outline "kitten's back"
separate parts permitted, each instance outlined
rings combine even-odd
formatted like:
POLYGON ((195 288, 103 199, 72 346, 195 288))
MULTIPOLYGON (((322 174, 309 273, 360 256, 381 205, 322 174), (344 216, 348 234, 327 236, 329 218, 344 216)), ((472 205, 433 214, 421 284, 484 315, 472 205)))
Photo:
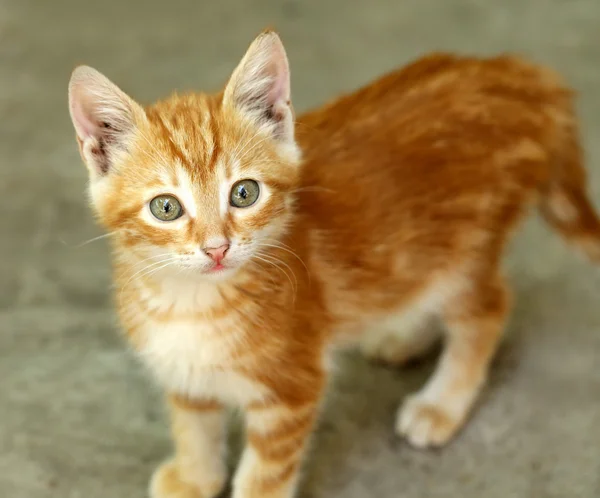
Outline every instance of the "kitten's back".
POLYGON ((303 187, 313 192, 303 209, 313 213, 317 227, 332 232, 354 228, 339 244, 350 245, 349 235, 359 246, 370 243, 373 237, 396 244, 398 236, 422 233, 417 243, 446 250, 452 239, 460 238, 460 232, 478 226, 490 232, 508 233, 527 205, 541 196, 544 216, 564 235, 578 242, 589 255, 598 255, 600 225, 585 194, 585 179, 571 92, 554 72, 512 56, 484 59, 434 53, 380 79, 374 83, 299 119, 298 137, 305 153, 303 187), (435 234, 444 233, 444 240, 435 234))

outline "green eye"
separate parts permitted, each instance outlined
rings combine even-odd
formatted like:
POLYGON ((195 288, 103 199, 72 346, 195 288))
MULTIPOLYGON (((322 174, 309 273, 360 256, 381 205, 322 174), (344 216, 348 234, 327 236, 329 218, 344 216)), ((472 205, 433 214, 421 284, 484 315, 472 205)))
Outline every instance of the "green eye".
POLYGON ((170 195, 160 195, 151 200, 149 207, 151 212, 158 220, 165 221, 172 221, 180 217, 183 213, 183 209, 178 199, 170 195))
POLYGON ((232 188, 230 196, 230 203, 233 207, 242 208, 248 207, 254 204, 258 199, 260 192, 259 184, 255 180, 245 179, 247 180, 242 180, 236 183, 232 188))

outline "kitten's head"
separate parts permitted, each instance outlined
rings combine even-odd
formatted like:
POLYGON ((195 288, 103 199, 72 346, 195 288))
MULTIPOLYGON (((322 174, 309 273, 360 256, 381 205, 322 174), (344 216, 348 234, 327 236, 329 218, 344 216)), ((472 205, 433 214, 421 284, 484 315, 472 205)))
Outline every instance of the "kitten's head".
POLYGON ((96 70, 81 66, 73 72, 69 88, 69 106, 82 157, 89 170, 91 202, 102 224, 112 232, 120 253, 138 260, 145 258, 156 267, 186 268, 211 278, 226 276, 253 258, 259 258, 262 250, 275 244, 283 234, 292 214, 293 194, 296 185, 299 153, 294 137, 293 112, 290 101, 290 84, 287 58, 279 37, 274 32, 265 32, 254 41, 222 92, 216 95, 197 94, 172 97, 144 109, 96 70))

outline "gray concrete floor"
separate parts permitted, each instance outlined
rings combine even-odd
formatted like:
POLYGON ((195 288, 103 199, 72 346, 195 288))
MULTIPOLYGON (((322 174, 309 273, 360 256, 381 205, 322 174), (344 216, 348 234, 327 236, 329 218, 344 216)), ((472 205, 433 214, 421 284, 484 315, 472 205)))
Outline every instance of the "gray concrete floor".
MULTIPOLYGON (((79 160, 67 111, 66 88, 71 69, 80 62, 95 66, 144 102, 178 89, 214 89, 222 83, 254 35, 268 24, 278 27, 289 50, 297 109, 304 110, 433 48, 485 53, 509 50, 524 53, 561 70, 581 93, 580 104, 595 200, 600 200, 600 4, 597 0, 505 0, 501 2, 468 0, 285 0, 151 1, 0 0, 0 197, 3 206, 0 221, 0 496, 8 498, 144 497, 148 476, 170 447, 159 396, 119 339, 110 303, 107 246, 102 240, 79 248, 78 243, 99 234, 86 206, 84 192, 86 173, 79 160)), ((302 497, 382 497, 547 498, 600 496, 600 273, 572 254, 533 218, 519 236, 508 262, 517 293, 517 304, 504 346, 494 368, 491 384, 467 430, 449 448, 434 452, 417 452, 394 438, 391 426, 400 397, 419 386, 431 370, 431 362, 405 372, 370 366, 354 354, 340 357, 341 371, 333 389, 307 469, 302 497)))

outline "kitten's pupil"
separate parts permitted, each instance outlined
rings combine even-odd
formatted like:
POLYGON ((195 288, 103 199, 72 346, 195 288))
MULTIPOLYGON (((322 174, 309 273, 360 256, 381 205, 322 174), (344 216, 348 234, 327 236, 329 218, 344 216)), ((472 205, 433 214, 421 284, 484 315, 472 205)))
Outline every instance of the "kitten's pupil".
POLYGON ((248 193, 246 189, 243 185, 241 185, 238 190, 238 195, 244 199, 245 199, 248 197, 248 193))
POLYGON ((169 213, 171 211, 172 207, 169 201, 170 200, 165 199, 163 206, 163 209, 165 213, 169 213))

